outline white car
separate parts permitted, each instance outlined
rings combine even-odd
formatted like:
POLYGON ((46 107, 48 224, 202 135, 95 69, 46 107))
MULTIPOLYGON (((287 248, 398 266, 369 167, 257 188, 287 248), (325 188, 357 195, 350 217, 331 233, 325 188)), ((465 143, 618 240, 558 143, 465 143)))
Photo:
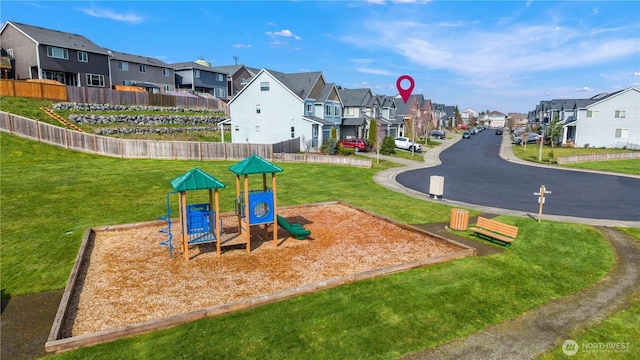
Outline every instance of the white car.
POLYGON ((395 140, 395 147, 406 150, 411 150, 413 147, 414 151, 421 151, 422 149, 421 144, 417 144, 412 142, 409 138, 405 137, 396 137, 395 140))

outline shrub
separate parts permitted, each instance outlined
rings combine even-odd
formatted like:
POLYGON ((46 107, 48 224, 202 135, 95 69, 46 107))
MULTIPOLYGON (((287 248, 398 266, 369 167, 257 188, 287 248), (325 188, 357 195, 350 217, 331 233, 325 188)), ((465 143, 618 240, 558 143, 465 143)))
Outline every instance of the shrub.
POLYGON ((322 145, 320 151, 324 154, 331 155, 335 155, 337 152, 338 148, 338 144, 336 140, 331 137, 325 141, 322 145))
POLYGON ((345 147, 341 145, 339 145, 338 148, 338 152, 340 155, 344 155, 346 156, 350 155, 354 155, 355 151, 354 148, 345 147))
POLYGON ((395 140, 394 138, 390 136, 386 136, 383 140, 382 145, 380 148, 380 154, 385 155, 395 154, 395 140))

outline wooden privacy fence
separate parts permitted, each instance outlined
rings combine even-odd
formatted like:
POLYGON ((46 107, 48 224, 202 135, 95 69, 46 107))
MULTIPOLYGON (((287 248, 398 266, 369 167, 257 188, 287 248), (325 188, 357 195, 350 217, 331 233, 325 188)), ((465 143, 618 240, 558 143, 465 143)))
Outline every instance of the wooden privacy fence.
POLYGON ((300 138, 293 139, 277 144, 251 144, 169 141, 139 140, 115 138, 85 133, 48 124, 0 111, 0 131, 6 132, 45 143, 73 150, 106 156, 124 158, 168 159, 179 160, 241 160, 253 154, 257 154, 263 158, 273 160, 318 163, 340 164, 354 166, 371 167, 371 160, 367 160, 320 155, 300 154, 291 154, 283 153, 284 148, 299 151, 300 138), (275 148, 279 149, 277 153, 273 152, 275 148))
POLYGON ((42 82, 29 81, 7 80, 4 79, 0 81, 0 95, 4 96, 23 97, 45 99, 60 101, 67 101, 67 86, 60 84, 59 85, 42 82))
POLYGON ((194 95, 186 96, 178 96, 167 94, 151 94, 145 91, 124 91, 105 88, 66 86, 62 84, 56 84, 34 81, 13 80, 1 79, 0 84, 0 95, 6 96, 36 98, 65 102, 88 103, 123 105, 134 105, 176 107, 196 107, 221 110, 229 114, 228 105, 220 99, 204 97, 194 95))
POLYGON ((605 161, 610 160, 640 159, 640 151, 635 152, 619 153, 596 154, 582 155, 569 156, 557 157, 557 163, 561 165, 563 164, 581 162, 605 161))

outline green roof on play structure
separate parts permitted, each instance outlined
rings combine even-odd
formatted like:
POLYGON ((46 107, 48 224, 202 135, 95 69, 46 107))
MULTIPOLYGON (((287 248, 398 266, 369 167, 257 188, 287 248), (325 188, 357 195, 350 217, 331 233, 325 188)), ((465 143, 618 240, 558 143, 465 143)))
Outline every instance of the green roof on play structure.
POLYGON ((242 161, 230 167, 229 170, 238 175, 261 174, 269 173, 282 172, 283 170, 279 167, 266 160, 255 154, 251 155, 242 161))
POLYGON ((201 190, 212 189, 225 188, 225 185, 215 178, 198 168, 194 168, 188 172, 172 180, 171 185, 175 191, 201 190))

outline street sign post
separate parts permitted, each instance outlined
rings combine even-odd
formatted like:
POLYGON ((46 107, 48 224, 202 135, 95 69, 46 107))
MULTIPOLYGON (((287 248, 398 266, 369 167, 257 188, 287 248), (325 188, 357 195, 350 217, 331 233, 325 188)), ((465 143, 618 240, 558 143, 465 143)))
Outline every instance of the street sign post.
POLYGON ((539 192, 535 192, 532 194, 540 196, 539 197, 538 199, 539 207, 538 222, 540 223, 541 221, 543 205, 545 201, 545 194, 551 194, 551 191, 547 191, 545 188, 545 185, 541 185, 539 192))

